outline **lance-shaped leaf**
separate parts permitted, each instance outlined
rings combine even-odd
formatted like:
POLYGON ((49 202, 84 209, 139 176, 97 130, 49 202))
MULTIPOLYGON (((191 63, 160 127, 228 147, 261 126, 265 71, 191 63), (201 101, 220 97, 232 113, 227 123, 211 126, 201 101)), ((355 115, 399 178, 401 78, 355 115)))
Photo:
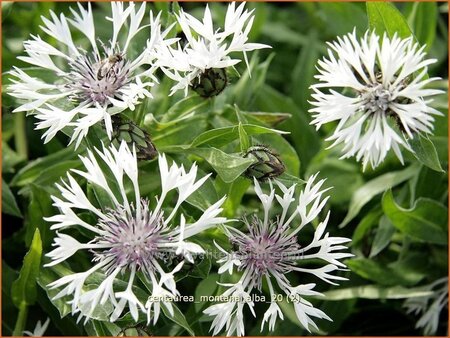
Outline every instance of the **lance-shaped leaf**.
POLYGON ((404 170, 394 172, 390 172, 380 176, 368 182, 355 191, 352 197, 347 215, 339 226, 339 227, 343 227, 348 224, 371 199, 377 195, 409 179, 418 173, 420 168, 416 165, 412 165, 404 170))
POLYGON ((27 305, 32 305, 35 303, 37 294, 36 285, 36 281, 39 274, 42 251, 42 244, 39 229, 36 229, 28 252, 25 256, 21 270, 18 279, 13 283, 11 291, 14 304, 19 308, 24 304, 27 305))
POLYGON ((411 209, 405 209, 397 205, 393 197, 392 191, 390 190, 384 194, 382 204, 384 212, 395 227, 402 232, 416 240, 443 245, 447 244, 447 234, 446 229, 448 222, 448 209, 443 205, 433 200, 425 198, 419 198, 411 209))

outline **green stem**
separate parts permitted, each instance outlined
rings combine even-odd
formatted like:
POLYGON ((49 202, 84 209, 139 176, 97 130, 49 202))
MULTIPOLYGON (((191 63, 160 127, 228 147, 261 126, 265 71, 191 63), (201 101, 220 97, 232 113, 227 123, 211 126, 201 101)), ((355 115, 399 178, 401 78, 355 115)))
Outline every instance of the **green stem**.
POLYGON ((27 159, 28 150, 27 147, 27 142, 25 130, 26 130, 25 123, 25 112, 18 112, 20 113, 15 113, 14 121, 15 129, 15 142, 16 150, 19 156, 24 157, 22 158, 27 159))
POLYGON ((24 331, 27 318, 28 310, 27 304, 24 302, 22 302, 19 309, 19 313, 18 316, 13 333, 13 336, 23 336, 23 331, 24 331))

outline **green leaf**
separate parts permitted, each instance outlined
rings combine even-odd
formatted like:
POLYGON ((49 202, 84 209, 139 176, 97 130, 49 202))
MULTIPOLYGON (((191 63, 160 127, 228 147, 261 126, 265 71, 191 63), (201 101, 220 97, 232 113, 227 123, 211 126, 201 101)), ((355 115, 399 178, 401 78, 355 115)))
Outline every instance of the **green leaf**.
MULTIPOLYGON (((354 29, 359 33, 364 33, 367 29, 367 19, 365 11, 362 3, 352 2, 316 2, 319 9, 318 14, 326 24, 324 28, 328 35, 338 36, 346 34, 354 29)), ((322 30, 320 33, 323 34, 322 30)))
POLYGON ((292 118, 280 125, 285 130, 291 133, 289 137, 297 152, 304 168, 307 168, 309 162, 319 150, 321 141, 319 135, 310 124, 310 115, 299 109, 290 97, 284 95, 269 86, 265 85, 260 89, 256 95, 256 105, 261 111, 274 112, 280 112, 292 114, 292 118))
POLYGON ((12 299, 16 307, 20 308, 21 304, 32 305, 35 303, 36 297, 36 281, 39 274, 42 251, 42 244, 39 229, 36 229, 29 251, 25 256, 21 270, 18 279, 14 281, 11 291, 12 295, 12 299))
POLYGON ((447 239, 448 209, 443 205, 433 200, 425 198, 419 198, 411 209, 405 209, 397 205, 393 197, 392 191, 390 190, 384 194, 382 202, 383 210, 386 215, 396 228, 405 234, 416 240, 430 243, 446 245, 447 239))
POLYGON ((369 257, 371 258, 375 256, 383 250, 387 246, 388 246, 395 231, 395 228, 386 216, 380 217, 379 225, 376 232, 375 237, 372 244, 371 251, 369 257))
POLYGON ((405 254, 400 256, 400 258, 396 261, 388 264, 389 268, 394 270, 412 285, 416 284, 426 277, 432 278, 430 275, 430 266, 434 271, 433 261, 427 255, 423 255, 423 251, 413 251, 408 247, 405 254))
MULTIPOLYGON (((187 202, 192 205, 203 211, 204 211, 210 206, 218 200, 218 196, 214 186, 213 180, 209 177, 200 188, 195 191, 188 197, 187 202)), ((200 170, 198 172, 199 178, 207 175, 200 170)))
POLYGON ((408 17, 409 26, 413 28, 414 33, 421 45, 426 45, 425 52, 429 50, 433 44, 435 38, 437 22, 438 10, 436 2, 431 1, 427 2, 415 2, 411 3, 412 7, 411 13, 408 17))
POLYGON ((292 70, 290 90, 290 95, 298 106, 304 111, 307 111, 310 105, 308 102, 310 94, 311 94, 310 87, 315 81, 314 76, 317 72, 315 67, 320 55, 318 46, 322 44, 318 38, 318 32, 315 30, 310 30, 307 37, 308 40, 307 44, 308 48, 301 48, 297 58, 297 61, 292 70))
POLYGON ((158 151, 162 146, 177 145, 181 145, 188 144, 194 139, 202 132, 207 129, 206 115, 195 115, 181 123, 177 123, 170 126, 159 131, 155 130, 152 140, 158 151))
POLYGON ((436 149, 432 141, 427 137, 421 136, 423 135, 419 135, 409 142, 414 152, 414 156, 423 164, 432 169, 440 172, 444 172, 441 166, 436 149))
POLYGON ((242 114, 253 117, 254 118, 261 122, 270 126, 275 126, 284 121, 287 120, 292 117, 292 115, 287 113, 271 112, 272 113, 264 112, 247 112, 242 114))
MULTIPOLYGON (((114 306, 109 299, 103 304, 97 304, 91 313, 91 304, 85 304, 79 308, 80 310, 80 314, 83 314, 85 316, 89 315, 90 318, 94 320, 105 321, 105 322, 110 320, 110 315, 114 310, 114 306)), ((97 289, 99 284, 90 284, 84 285, 83 290, 86 291, 97 289)))
POLYGON ((329 301, 325 301, 321 306, 321 310, 327 314, 334 321, 322 321, 320 324, 320 328, 327 336, 334 335, 339 332, 342 325, 355 311, 358 303, 356 299, 346 299, 338 302, 329 301))
POLYGON ((285 132, 256 125, 248 124, 240 124, 235 126, 219 128, 207 131, 201 134, 192 141, 190 147, 197 147, 206 144, 219 147, 226 145, 235 140, 241 137, 241 129, 249 136, 260 134, 287 134, 285 132))
POLYGON ((68 172, 72 169, 77 169, 83 166, 82 162, 78 160, 72 160, 70 161, 66 161, 59 163, 49 167, 36 178, 33 183, 40 186, 45 187, 51 185, 60 180, 60 178, 65 177, 67 172, 68 172))
POLYGON ((47 175, 52 173, 48 170, 55 165, 57 165, 64 161, 73 159, 77 156, 72 146, 50 155, 38 159, 30 162, 16 174, 13 178, 11 182, 11 186, 16 186, 21 187, 33 182, 35 179, 44 173, 47 175))
POLYGON ((104 213, 108 213, 111 210, 115 208, 115 204, 109 193, 101 187, 97 185, 94 183, 89 182, 87 185, 87 195, 88 199, 92 201, 96 200, 98 205, 104 213))
POLYGON ((267 36, 272 40, 279 43, 291 45, 295 47, 300 46, 307 46, 308 41, 307 37, 301 34, 297 31, 292 30, 285 25, 284 23, 272 21, 270 25, 267 25, 262 28, 262 34, 267 36))
POLYGON ((211 259, 206 256, 204 256, 201 260, 196 262, 191 271, 189 271, 188 275, 192 277, 197 278, 204 279, 208 277, 211 267, 211 259))
POLYGON ((10 215, 18 217, 22 217, 22 214, 18 206, 14 196, 6 182, 2 179, 2 212, 10 215))
POLYGON ((357 226, 353 234, 351 245, 352 247, 356 247, 365 237, 366 233, 369 232, 370 229, 375 226, 382 215, 382 210, 376 208, 365 215, 357 226))
POLYGON ((207 297, 215 294, 215 292, 218 288, 217 280, 219 282, 219 275, 216 273, 212 273, 199 283, 198 284, 195 290, 195 306, 196 312, 199 312, 206 307, 207 303, 201 301, 202 297, 207 297))
POLYGON ((241 122, 240 121, 238 129, 239 127, 239 132, 240 148, 242 153, 246 152, 250 145, 250 143, 248 135, 246 131, 241 122))
POLYGON ((271 53, 263 63, 259 63, 258 53, 254 53, 250 61, 250 71, 245 71, 242 75, 238 82, 233 86, 233 102, 245 110, 249 107, 252 100, 257 94, 262 86, 264 86, 268 68, 275 54, 271 53))
POLYGON ((313 161, 308 168, 307 174, 306 176, 312 175, 319 172, 319 179, 325 179, 324 188, 332 187, 332 191, 329 203, 347 206, 355 190, 359 188, 364 182, 359 165, 345 161, 329 156, 329 151, 320 152, 318 156, 323 157, 319 162, 313 161), (340 192, 338 193, 332 193, 334 192, 340 192))
POLYGON ((433 291, 428 290, 427 287, 423 287, 407 288, 399 286, 387 287, 376 285, 366 285, 347 288, 342 288, 329 291, 323 292, 324 298, 331 301, 337 301, 347 299, 361 298, 364 299, 406 299, 414 297, 424 297, 432 295, 433 291))
POLYGON ((400 38, 405 38, 409 37, 413 35, 409 26, 405 18, 400 12, 392 3, 386 2, 366 2, 367 9, 367 13, 369 21, 369 25, 370 29, 374 29, 382 37, 385 31, 390 38, 392 38, 396 32, 400 38))
POLYGON ((22 155, 20 155, 15 151, 11 149, 7 142, 2 141, 2 173, 14 173, 15 171, 15 166, 19 163, 25 160, 25 157, 22 155))
POLYGON ((37 282, 41 288, 45 291, 48 298, 57 310, 58 310, 60 318, 63 318, 68 315, 71 311, 71 305, 67 303, 67 298, 52 299, 57 295, 59 290, 55 289, 51 289, 47 286, 52 282, 53 282, 62 276, 72 274, 73 272, 65 268, 61 263, 60 265, 48 268, 41 269, 37 282))
POLYGON ((195 336, 195 333, 190 326, 187 321, 185 317, 178 307, 173 303, 172 304, 174 312, 174 315, 172 316, 166 307, 162 304, 161 308, 166 317, 186 330, 191 336, 195 336))
POLYGON ((354 259, 350 259, 345 262, 352 272, 356 273, 362 277, 370 280, 382 285, 388 286, 399 285, 407 286, 413 284, 410 280, 394 269, 370 259, 362 258, 358 258, 354 259))
POLYGON ((113 323, 112 323, 105 321, 89 320, 85 326, 86 331, 89 336, 97 336, 102 337, 100 336, 107 337, 118 336, 122 331, 122 329, 118 326, 113 323))
POLYGON ((365 205, 375 196, 409 179, 418 173, 420 168, 416 165, 411 165, 411 166, 403 170, 384 174, 368 182, 355 191, 352 197, 347 215, 339 226, 341 228, 348 224, 353 219, 355 218, 364 205, 365 205))
POLYGON ((52 201, 48 192, 42 188, 33 184, 30 184, 31 197, 31 201, 28 207, 28 214, 25 238, 25 242, 28 246, 31 242, 36 228, 38 228, 40 232, 43 248, 45 248, 49 246, 52 239, 50 235, 50 224, 44 220, 44 217, 48 217, 52 216, 54 209, 53 211, 52 201))
POLYGON ((284 184, 285 186, 289 187, 293 185, 293 184, 302 185, 306 183, 307 182, 295 176, 285 173, 284 173, 278 177, 277 176, 277 180, 284 184))
MULTIPOLYGON (((50 321, 53 326, 57 328, 62 336, 85 336, 86 334, 83 326, 79 325, 79 323, 76 323, 76 317, 68 316, 62 319, 58 310, 53 304, 45 291, 42 287, 39 287, 37 291, 37 302, 43 311, 50 317, 50 321)), ((38 283, 39 285, 39 278, 38 283)))
POLYGON ((238 177, 254 162, 253 160, 244 158, 239 156, 228 154, 216 148, 196 148, 192 149, 189 149, 188 152, 199 156, 205 159, 214 169, 217 173, 222 178, 224 182, 229 183, 233 181, 238 177))
POLYGON ((241 204, 241 200, 245 193, 252 183, 249 179, 243 177, 239 177, 231 183, 226 183, 217 175, 215 182, 216 188, 218 191, 219 195, 226 195, 227 197, 223 205, 223 215, 227 217, 232 218, 238 208, 241 204))
POLYGON ((187 97, 180 100, 172 106, 170 108, 163 116, 163 120, 162 123, 166 122, 166 123, 171 121, 175 119, 179 119, 194 112, 204 112, 209 105, 209 101, 197 95, 192 95, 187 97))
POLYGON ((8 314, 8 316, 3 316, 2 321, 2 332, 3 336, 9 335, 10 336, 12 335, 14 327, 18 312, 15 306, 12 301, 11 292, 11 288, 13 283, 17 278, 18 272, 13 269, 2 259, 2 287, 1 291, 2 295, 2 314, 8 314))
POLYGON ((414 191, 413 201, 415 200, 415 196, 421 197, 425 197, 436 200, 442 200, 442 197, 448 195, 448 179, 447 175, 430 169, 427 167, 422 167, 420 174, 418 177, 414 191), (430 184, 431 181, 434 184, 430 184))

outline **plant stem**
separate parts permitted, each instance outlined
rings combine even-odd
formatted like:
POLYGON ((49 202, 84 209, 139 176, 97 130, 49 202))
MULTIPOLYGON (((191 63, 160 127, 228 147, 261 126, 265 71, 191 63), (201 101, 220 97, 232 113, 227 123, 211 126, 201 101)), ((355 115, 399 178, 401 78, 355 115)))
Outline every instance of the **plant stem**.
POLYGON ((22 158, 27 159, 28 150, 27 147, 27 142, 25 130, 25 112, 18 112, 20 113, 15 113, 14 119, 15 131, 14 138, 15 136, 15 144, 16 150, 19 156, 24 157, 22 158))
POLYGON ((19 309, 19 312, 18 316, 13 333, 13 336, 23 336, 23 331, 24 331, 27 318, 28 311, 28 307, 26 303, 22 302, 19 309))

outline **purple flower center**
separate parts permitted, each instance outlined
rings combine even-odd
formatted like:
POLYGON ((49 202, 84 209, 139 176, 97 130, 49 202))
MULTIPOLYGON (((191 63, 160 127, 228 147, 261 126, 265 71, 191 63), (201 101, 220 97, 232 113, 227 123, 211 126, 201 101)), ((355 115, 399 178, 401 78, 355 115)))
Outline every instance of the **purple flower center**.
POLYGON ((131 214, 122 208, 115 210, 111 210, 107 215, 108 221, 100 221, 99 226, 107 232, 102 236, 98 236, 95 240, 96 244, 104 245, 108 249, 94 252, 95 260, 109 260, 112 262, 107 265, 106 271, 110 271, 118 267, 125 268, 134 266, 138 269, 143 269, 147 271, 155 271, 155 263, 161 253, 159 245, 166 241, 165 235, 168 229, 161 214, 154 215, 148 208, 148 201, 143 199, 141 202, 141 211, 138 213, 132 205, 131 214))
POLYGON ((364 102, 364 110, 374 113, 380 111, 384 113, 389 109, 389 105, 392 101, 392 96, 389 90, 383 88, 382 84, 378 84, 371 88, 366 91, 360 95, 364 102))
POLYGON ((128 64, 120 52, 110 55, 104 59, 100 59, 98 55, 94 54, 94 62, 89 56, 81 56, 71 64, 72 71, 71 71, 68 79, 69 83, 68 87, 76 91, 72 98, 77 101, 84 101, 96 103, 103 105, 108 104, 108 97, 115 97, 119 89, 128 82, 129 69, 128 64))
POLYGON ((254 217, 250 223, 244 220, 249 230, 249 234, 244 234, 240 232, 233 232, 232 242, 237 248, 235 254, 242 263, 240 269, 249 269, 254 275, 256 283, 260 286, 262 277, 269 272, 269 270, 283 274, 289 272, 292 266, 298 258, 298 251, 300 247, 295 236, 289 238, 289 229, 284 228, 277 222, 265 226, 258 218, 254 217))

